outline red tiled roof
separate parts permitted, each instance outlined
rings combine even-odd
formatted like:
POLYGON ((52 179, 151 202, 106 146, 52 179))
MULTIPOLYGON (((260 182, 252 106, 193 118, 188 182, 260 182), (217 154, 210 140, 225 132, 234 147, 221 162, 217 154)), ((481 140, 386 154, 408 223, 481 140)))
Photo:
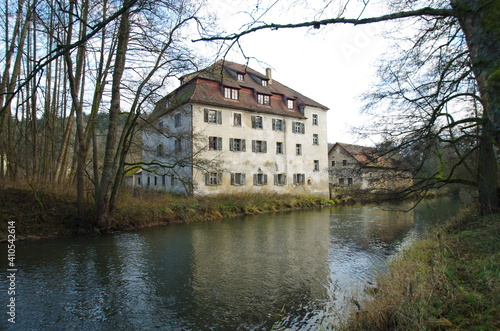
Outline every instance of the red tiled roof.
POLYGON ((329 150, 331 150, 337 145, 342 148, 357 161, 364 167, 392 168, 398 168, 397 164, 397 160, 381 155, 376 148, 342 143, 337 143, 329 150))
POLYGON ((172 108, 176 107, 188 102, 195 102, 210 105, 288 116, 299 118, 305 118, 301 111, 303 106, 312 106, 327 110, 328 108, 284 85, 273 79, 269 82, 268 86, 262 86, 261 81, 270 79, 265 75, 252 69, 247 66, 227 61, 219 60, 213 65, 200 71, 186 75, 181 78, 183 85, 178 88, 157 103, 154 113, 159 116, 164 112, 168 98, 172 108), (222 86, 239 89, 239 100, 224 99, 222 86), (257 104, 256 93, 270 95, 270 106, 257 104), (291 99, 295 101, 293 110, 288 109, 286 99, 291 99), (244 74, 244 80, 239 82, 237 78, 238 73, 244 74))

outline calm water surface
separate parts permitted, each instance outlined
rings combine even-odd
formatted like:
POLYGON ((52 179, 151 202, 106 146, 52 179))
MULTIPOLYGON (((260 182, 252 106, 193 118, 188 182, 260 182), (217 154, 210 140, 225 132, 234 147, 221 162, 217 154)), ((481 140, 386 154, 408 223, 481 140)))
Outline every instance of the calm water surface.
MULTIPOLYGON (((373 282, 377 274, 383 271, 391 257, 412 240, 431 223, 445 219, 459 208, 459 201, 452 199, 444 199, 431 203, 424 203, 408 213, 395 210, 388 206, 337 207, 320 210, 265 215, 194 224, 178 224, 104 237, 78 238, 17 243, 16 325, 7 324, 6 307, 0 324, 10 329, 29 330, 129 330, 152 329, 177 330, 221 330, 276 329, 307 330, 328 329, 353 306, 351 299, 360 295, 368 282, 373 282)), ((2 261, 0 273, 6 290, 6 262, 2 261)), ((2 289, 3 307, 8 303, 7 291, 2 289)), ((0 245, 1 256, 6 258, 5 245, 0 245)))

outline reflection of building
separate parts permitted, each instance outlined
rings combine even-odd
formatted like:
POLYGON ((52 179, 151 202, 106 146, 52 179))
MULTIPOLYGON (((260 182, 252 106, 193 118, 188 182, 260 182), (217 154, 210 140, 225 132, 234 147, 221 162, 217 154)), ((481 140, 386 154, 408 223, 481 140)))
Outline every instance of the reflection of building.
POLYGON ((226 61, 219 61, 212 66, 200 71, 183 77, 181 86, 159 101, 143 129, 144 148, 143 152, 144 170, 140 182, 143 187, 181 193, 207 194, 216 193, 262 192, 328 194, 327 159, 327 144, 326 107, 274 80, 269 69, 262 74, 246 66, 226 61))
MULTIPOLYGON (((329 273, 328 263, 330 243, 330 225, 328 212, 320 213, 314 211, 258 217, 249 217, 235 225, 232 221, 219 223, 194 229, 192 236, 192 263, 193 269, 192 282, 197 291, 193 293, 194 298, 199 306, 227 307, 226 311, 218 314, 240 314, 239 318, 256 324, 260 321, 269 321, 270 315, 284 309, 289 309, 291 305, 305 304, 311 307, 318 302, 318 298, 326 298, 329 273)), ((248 329, 253 329, 256 325, 248 325, 248 329)), ((225 316, 229 320, 235 316, 225 316)))
POLYGON ((350 186, 354 188, 365 189, 373 189, 396 190, 405 188, 412 184, 412 175, 410 171, 403 168, 400 157, 396 154, 389 155, 380 153, 376 148, 340 143, 335 143, 330 149, 328 154, 329 164, 330 184, 334 186, 350 186))

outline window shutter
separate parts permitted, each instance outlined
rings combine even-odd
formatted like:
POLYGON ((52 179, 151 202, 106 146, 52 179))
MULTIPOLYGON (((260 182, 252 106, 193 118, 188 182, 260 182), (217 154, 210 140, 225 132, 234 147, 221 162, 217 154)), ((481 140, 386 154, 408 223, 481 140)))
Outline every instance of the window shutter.
POLYGON ((221 185, 222 183, 222 172, 218 172, 220 173, 217 173, 217 185, 221 185))
POLYGON ((222 120, 221 111, 217 111, 216 114, 217 118, 217 122, 218 124, 222 124, 222 120))
POLYGON ((293 174, 293 184, 296 185, 297 183, 297 174, 293 174))
POLYGON ((284 186, 287 182, 286 174, 283 174, 283 179, 282 183, 284 186))
POLYGON ((267 153, 267 141, 263 141, 262 144, 262 152, 267 153))
POLYGON ((263 177, 263 185, 267 185, 267 174, 264 174, 263 177))
POLYGON ((241 175, 241 184, 244 185, 246 184, 246 176, 243 172, 241 175))
POLYGON ((252 140, 252 152, 255 152, 256 150, 256 141, 254 140, 252 140))
POLYGON ((208 122, 208 117, 209 111, 206 107, 204 110, 204 122, 208 122))
POLYGON ((282 122, 282 126, 284 133, 286 130, 286 121, 284 118, 282 122))
POLYGON ((247 140, 243 139, 241 141, 241 151, 245 152, 246 150, 246 141, 247 140))
POLYGON ((276 174, 274 174, 274 185, 278 185, 279 184, 278 181, 278 175, 276 174))
POLYGON ((272 130, 276 130, 276 119, 273 118, 272 121, 272 130))
POLYGON ((222 150, 222 138, 220 137, 215 138, 217 139, 217 150, 222 150))
POLYGON ((301 123, 301 133, 304 134, 305 134, 305 127, 304 123, 301 123))
POLYGON ((235 174, 233 173, 231 173, 231 185, 235 185, 235 174))
POLYGON ((205 173, 205 185, 207 185, 208 187, 209 183, 209 173, 205 173))
POLYGON ((235 139, 231 138, 229 140, 229 150, 232 151, 234 150, 234 140, 235 139))

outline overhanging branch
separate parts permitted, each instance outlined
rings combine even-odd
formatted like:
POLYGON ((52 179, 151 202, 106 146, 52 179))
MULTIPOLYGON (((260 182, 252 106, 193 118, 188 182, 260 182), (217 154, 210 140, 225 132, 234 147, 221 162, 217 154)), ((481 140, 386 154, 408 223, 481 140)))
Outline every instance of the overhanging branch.
POLYGON ((318 29, 321 25, 338 24, 349 24, 358 25, 388 21, 405 18, 423 16, 446 17, 455 16, 455 12, 451 9, 439 9, 427 7, 412 11, 406 11, 368 18, 359 19, 337 18, 291 24, 273 24, 275 23, 261 25, 244 31, 226 36, 219 36, 205 37, 193 40, 194 42, 201 41, 230 40, 236 40, 247 34, 261 30, 271 29, 272 30, 293 28, 312 27, 318 29))

